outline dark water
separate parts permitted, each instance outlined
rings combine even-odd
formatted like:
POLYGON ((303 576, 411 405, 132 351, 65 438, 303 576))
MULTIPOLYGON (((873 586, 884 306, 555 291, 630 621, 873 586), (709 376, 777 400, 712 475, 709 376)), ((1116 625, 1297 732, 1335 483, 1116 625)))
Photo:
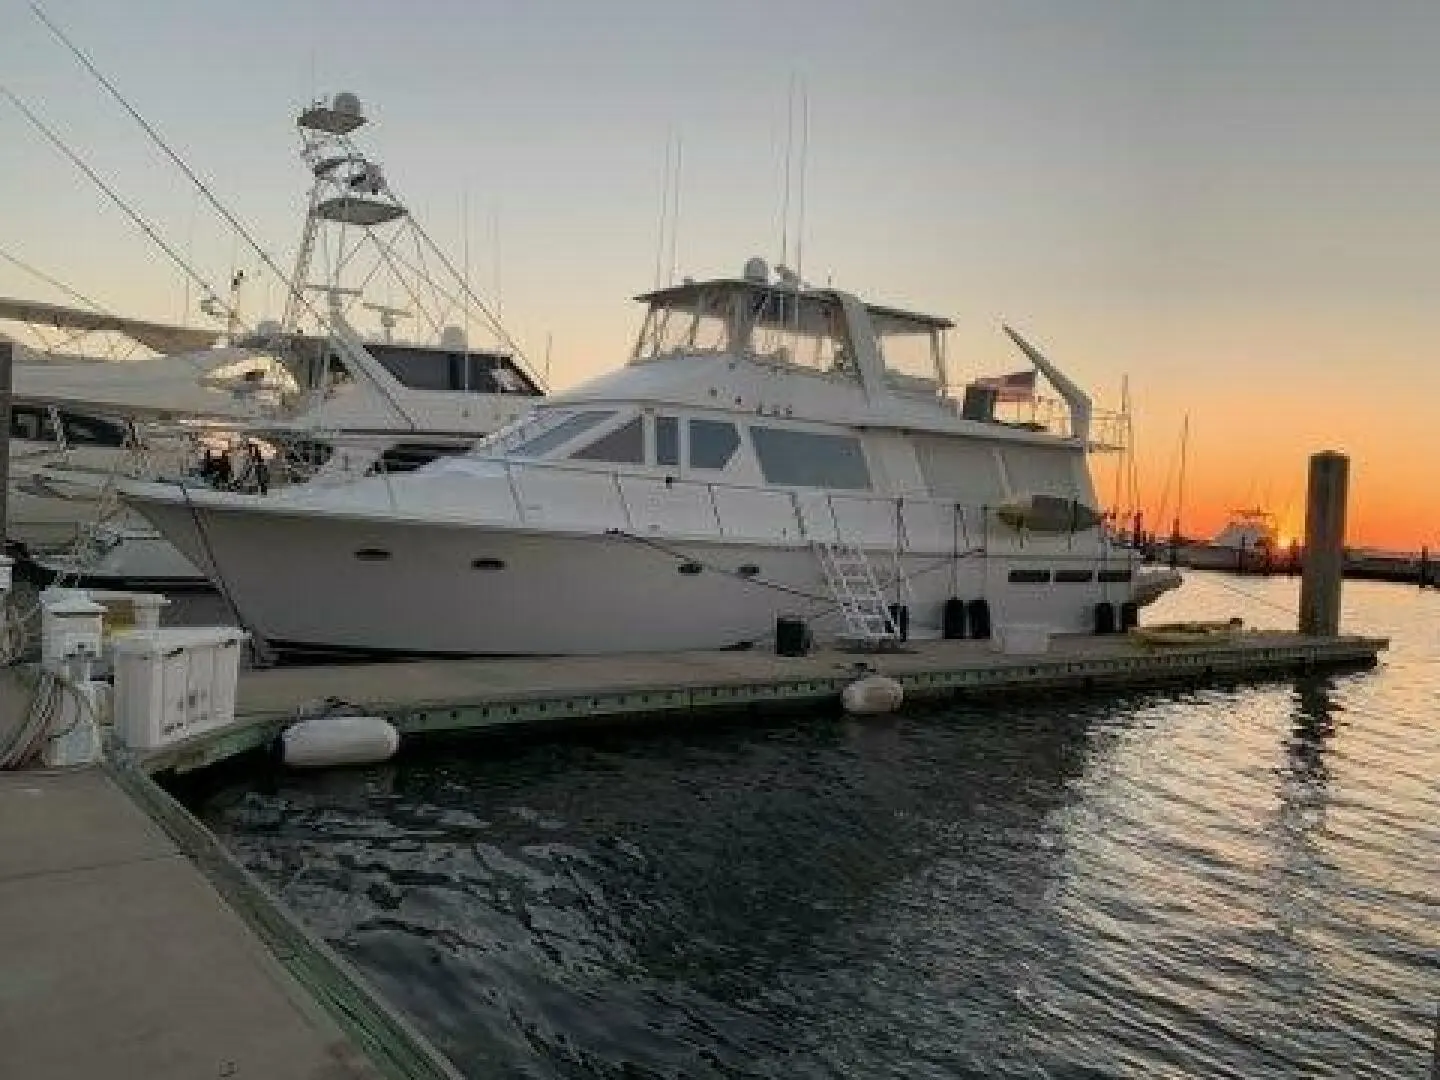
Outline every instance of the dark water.
MULTIPOLYGON (((932 710, 871 723, 821 716, 762 727, 627 732, 516 745, 475 742, 363 772, 260 777, 202 798, 198 810, 255 871, 474 1077, 1426 1077, 1440 992, 1440 594, 1385 584, 1347 583, 1348 627, 1391 634, 1395 646, 1378 671, 1257 686, 932 710)), ((1260 624, 1289 625, 1295 583, 1194 577, 1154 618, 1241 614, 1260 624)))

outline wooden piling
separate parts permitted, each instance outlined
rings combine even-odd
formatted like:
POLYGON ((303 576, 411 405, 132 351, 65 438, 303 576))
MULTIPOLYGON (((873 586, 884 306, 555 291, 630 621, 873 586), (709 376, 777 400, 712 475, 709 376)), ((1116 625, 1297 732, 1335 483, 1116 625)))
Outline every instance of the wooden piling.
POLYGON ((1339 632, 1344 540, 1348 491, 1349 459, 1343 454, 1327 451, 1313 455, 1310 460, 1307 496, 1306 524, 1298 628, 1300 633, 1308 635, 1335 636, 1339 632))

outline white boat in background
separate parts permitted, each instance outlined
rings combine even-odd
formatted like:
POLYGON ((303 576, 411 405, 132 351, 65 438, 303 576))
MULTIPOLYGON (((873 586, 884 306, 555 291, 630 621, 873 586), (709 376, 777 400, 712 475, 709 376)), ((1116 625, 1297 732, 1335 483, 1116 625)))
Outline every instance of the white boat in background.
POLYGON ((1010 335, 1065 400, 1068 415, 1061 431, 996 420, 994 387, 971 383, 962 406, 950 394, 944 343, 949 320, 864 302, 840 290, 811 288, 753 258, 740 278, 687 282, 639 297, 649 308, 630 364, 551 399, 465 455, 441 459, 402 476, 374 475, 329 486, 305 485, 259 495, 139 481, 123 482, 121 495, 225 588, 247 626, 271 647, 418 654, 584 654, 740 647, 767 639, 783 614, 809 621, 820 636, 868 639, 941 636, 958 605, 972 620, 1062 634, 1094 630, 1098 605, 1128 605, 1146 591, 1137 553, 1112 546, 1098 520, 1086 453, 1101 444, 1090 399, 1039 352, 1010 335), (998 509, 1045 506, 1046 530, 1034 530, 998 509), (924 355, 924 373, 902 370, 901 357, 924 355), (1069 507, 1057 529, 1051 499, 1069 507))
MULTIPOLYGON (((257 420, 278 401, 277 376, 285 377, 274 361, 238 348, 198 347, 196 351, 131 359, 110 359, 39 352, 14 341, 13 350, 8 539, 38 551, 64 549, 80 538, 86 526, 100 516, 94 482, 77 488, 51 482, 51 470, 68 470, 103 479, 114 474, 138 446, 143 427, 152 455, 180 457, 187 442, 179 433, 203 424, 244 424, 257 420), (163 428, 176 436, 168 441, 158 435, 163 428)), ((51 329, 109 334, 154 347, 192 346, 214 338, 202 330, 105 316, 82 309, 0 298, 0 321, 27 322, 42 320, 51 329)))
POLYGON ((1282 542, 1275 515, 1257 508, 1252 510, 1236 512, 1212 539, 1202 542, 1181 542, 1176 546, 1175 563, 1191 569, 1220 570, 1242 573, 1265 573, 1283 568, 1294 555, 1282 542))
MULTIPOLYGON (((113 480, 122 471, 177 478, 204 462, 204 481, 234 490, 261 491, 290 482, 330 482, 375 471, 402 472, 443 454, 458 453, 526 411, 542 392, 540 381, 509 348, 470 348, 465 328, 446 320, 468 318, 473 298, 463 281, 445 283, 401 267, 392 253, 427 241, 374 164, 350 138, 366 121, 357 98, 341 94, 306 108, 299 118, 303 157, 313 178, 284 320, 262 324, 251 334, 230 333, 219 347, 201 331, 126 319, 100 325, 95 313, 69 309, 67 317, 86 327, 131 333, 142 344, 198 346, 191 351, 126 363, 24 364, 16 368, 16 430, 37 437, 18 446, 12 537, 28 546, 41 570, 99 583, 205 584, 204 572, 113 498, 113 480), (403 294, 408 308, 364 303, 364 287, 403 294), (393 332, 401 319, 423 321, 427 341, 399 341, 393 332), (181 453, 158 452, 182 420, 190 428, 181 453), (378 314, 378 333, 364 336, 350 321, 359 311, 378 314), (89 430, 71 418, 97 417, 89 430), (79 434, 98 433, 83 449, 79 434), (194 433, 201 433, 206 450, 198 451, 194 433)), ((55 305, 16 305, 16 316, 54 317, 55 305)))

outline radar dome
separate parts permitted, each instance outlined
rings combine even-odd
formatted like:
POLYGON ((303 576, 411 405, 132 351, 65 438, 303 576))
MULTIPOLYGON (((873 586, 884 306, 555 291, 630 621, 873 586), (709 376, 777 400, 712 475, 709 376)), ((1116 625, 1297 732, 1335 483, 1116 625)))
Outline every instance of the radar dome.
POLYGON ((363 116, 361 102, 356 94, 349 92, 340 92, 335 95, 332 105, 334 111, 356 117, 363 116))
POLYGON ((440 347, 447 350, 460 351, 467 349, 467 340, 465 332, 462 327, 451 325, 443 328, 440 337, 440 347))
POLYGON ((769 274, 769 269, 765 260, 757 256, 748 259, 744 266, 743 276, 746 281, 764 284, 768 282, 769 274))

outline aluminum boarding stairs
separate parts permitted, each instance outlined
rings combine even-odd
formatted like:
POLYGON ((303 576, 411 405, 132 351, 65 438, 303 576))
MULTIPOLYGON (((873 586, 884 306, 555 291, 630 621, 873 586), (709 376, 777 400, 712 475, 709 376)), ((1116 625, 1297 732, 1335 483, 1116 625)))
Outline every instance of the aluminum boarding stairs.
POLYGON ((829 591, 839 610, 844 626, 843 637, 861 644, 879 648, 899 642, 901 636, 881 591, 871 563, 860 547, 841 541, 834 542, 816 541, 813 546, 829 591))

